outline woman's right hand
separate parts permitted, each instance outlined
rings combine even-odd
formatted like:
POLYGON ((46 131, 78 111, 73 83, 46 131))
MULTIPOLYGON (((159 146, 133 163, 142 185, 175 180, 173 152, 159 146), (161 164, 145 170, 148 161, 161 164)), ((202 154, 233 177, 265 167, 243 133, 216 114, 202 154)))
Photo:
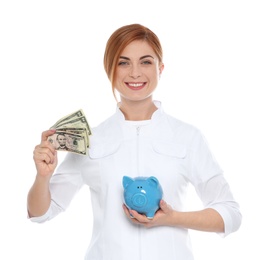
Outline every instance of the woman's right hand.
POLYGON ((43 177, 51 177, 56 167, 58 162, 57 157, 57 152, 52 144, 47 140, 49 136, 53 135, 56 131, 55 129, 51 129, 46 131, 42 132, 41 139, 41 143, 35 147, 33 154, 33 157, 37 171, 37 174, 43 177))

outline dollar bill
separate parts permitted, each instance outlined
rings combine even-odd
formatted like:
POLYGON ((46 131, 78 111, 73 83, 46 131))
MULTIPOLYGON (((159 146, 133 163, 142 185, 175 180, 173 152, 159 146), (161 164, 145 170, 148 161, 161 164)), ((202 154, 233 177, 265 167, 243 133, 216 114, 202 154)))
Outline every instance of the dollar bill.
POLYGON ((63 151, 73 152, 78 154, 85 155, 87 154, 87 147, 86 142, 84 136, 79 135, 62 131, 57 131, 52 135, 48 137, 48 141, 54 146, 56 150, 63 151))
POLYGON ((80 109, 58 120, 50 129, 56 129, 56 133, 48 137, 48 141, 54 146, 56 150, 61 151, 66 151, 75 153, 83 155, 87 155, 87 149, 90 147, 89 136, 92 135, 91 129, 84 113, 82 109, 80 109))
POLYGON ((57 121, 51 128, 55 128, 62 123, 68 121, 81 117, 85 117, 85 115, 82 109, 79 109, 79 110, 64 117, 57 121))
POLYGON ((88 130, 88 135, 92 135, 91 130, 87 120, 85 116, 80 117, 76 118, 75 118, 68 121, 64 121, 55 126, 56 129, 61 128, 69 128, 73 127, 78 128, 85 128, 87 132, 88 130))
POLYGON ((87 128, 80 128, 70 127, 66 128, 66 127, 64 128, 58 128, 59 131, 68 132, 66 133, 81 135, 79 136, 84 136, 86 143, 86 144, 89 149, 90 145, 89 140, 89 135, 86 129, 87 128))

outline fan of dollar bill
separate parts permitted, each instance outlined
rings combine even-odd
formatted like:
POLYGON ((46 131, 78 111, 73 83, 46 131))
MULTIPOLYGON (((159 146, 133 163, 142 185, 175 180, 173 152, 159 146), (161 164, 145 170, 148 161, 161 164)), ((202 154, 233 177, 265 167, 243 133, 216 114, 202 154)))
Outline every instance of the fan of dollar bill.
POLYGON ((76 153, 82 155, 87 155, 87 151, 90 145, 89 136, 92 135, 91 129, 88 122, 82 109, 79 110, 64 117, 57 121, 50 129, 56 129, 56 133, 48 137, 48 141, 54 146, 56 150, 61 151, 66 151, 76 153))

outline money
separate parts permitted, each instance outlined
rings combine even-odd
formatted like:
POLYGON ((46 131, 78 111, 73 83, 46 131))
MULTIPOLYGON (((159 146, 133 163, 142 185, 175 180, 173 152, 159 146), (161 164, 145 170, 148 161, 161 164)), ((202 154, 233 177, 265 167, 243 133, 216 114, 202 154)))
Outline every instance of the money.
POLYGON ((90 146, 89 137, 92 133, 88 122, 82 109, 79 110, 64 117, 57 121, 50 129, 56 129, 56 133, 48 137, 48 141, 54 146, 56 150, 62 151, 66 151, 76 153, 82 155, 87 155, 87 151, 90 146))

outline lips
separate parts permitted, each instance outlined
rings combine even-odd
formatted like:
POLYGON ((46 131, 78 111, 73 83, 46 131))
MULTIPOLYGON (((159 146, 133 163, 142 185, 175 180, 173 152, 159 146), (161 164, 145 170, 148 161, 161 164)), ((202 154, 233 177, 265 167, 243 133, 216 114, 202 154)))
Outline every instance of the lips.
POLYGON ((146 82, 126 82, 125 85, 126 83, 127 87, 133 90, 139 90, 143 88, 146 84, 146 82))

